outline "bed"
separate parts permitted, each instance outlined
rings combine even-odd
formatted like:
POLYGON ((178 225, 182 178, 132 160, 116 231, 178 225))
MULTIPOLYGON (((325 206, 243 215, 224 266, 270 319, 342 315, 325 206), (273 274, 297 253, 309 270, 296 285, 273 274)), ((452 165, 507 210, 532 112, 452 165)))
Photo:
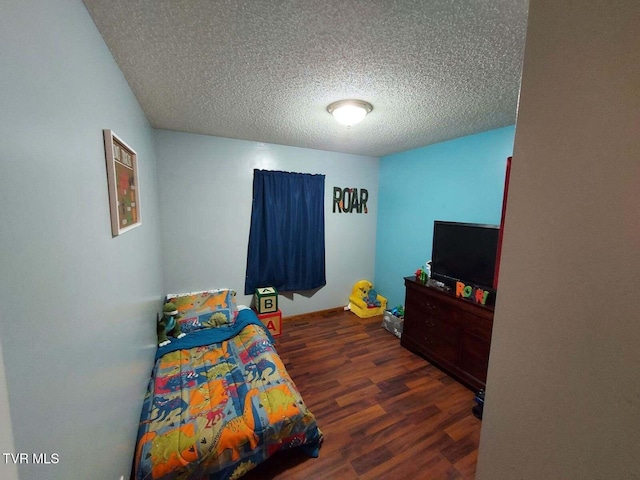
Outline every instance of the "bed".
POLYGON ((238 478, 280 450, 299 448, 312 457, 318 456, 323 437, 313 414, 309 411, 274 347, 271 336, 252 310, 235 304, 235 292, 230 289, 215 290, 167 296, 178 307, 180 324, 184 337, 171 339, 171 344, 158 348, 140 419, 134 462, 134 479, 139 480, 198 479, 221 480, 238 478))

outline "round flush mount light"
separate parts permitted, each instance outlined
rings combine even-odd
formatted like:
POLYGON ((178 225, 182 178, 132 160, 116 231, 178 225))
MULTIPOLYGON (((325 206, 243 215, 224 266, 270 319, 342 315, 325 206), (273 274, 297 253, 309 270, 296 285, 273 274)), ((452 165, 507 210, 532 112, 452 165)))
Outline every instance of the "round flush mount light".
POLYGON ((349 127, 362 121, 368 113, 372 111, 373 107, 370 103, 360 100, 341 100, 332 103, 327 107, 327 111, 340 123, 349 127))

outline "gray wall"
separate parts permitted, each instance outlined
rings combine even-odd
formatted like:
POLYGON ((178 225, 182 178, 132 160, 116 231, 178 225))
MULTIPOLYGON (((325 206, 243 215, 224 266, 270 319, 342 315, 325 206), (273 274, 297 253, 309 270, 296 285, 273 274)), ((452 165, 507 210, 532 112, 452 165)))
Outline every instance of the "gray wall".
POLYGON ((515 139, 498 298, 495 319, 477 476, 479 480, 510 479, 640 479, 640 303, 637 298, 640 270, 640 72, 639 46, 640 4, 637 0, 568 2, 552 0, 531 0, 520 102, 515 139))
MULTIPOLYGON (((163 291, 160 250, 156 174, 152 130, 81 1, 20 0, 3 3, 0 19, 0 130, 3 136, 0 145, 0 303, 1 345, 13 432, 14 452, 59 454, 59 463, 45 466, 24 465, 19 467, 19 479, 93 479, 116 480, 129 473, 140 409, 155 346, 155 315, 163 291), (117 238, 111 238, 102 128, 111 128, 138 152, 143 225, 117 238)), ((13 468, 0 459, 0 478, 7 478, 13 468)), ((5 397, 0 390, 3 424, 7 422, 5 397)))
POLYGON ((279 304, 284 316, 294 315, 346 305, 353 284, 363 278, 373 281, 378 190, 378 162, 377 158, 159 130, 155 134, 162 219, 162 237, 166 287, 170 293, 221 287, 229 287, 238 290, 238 303, 250 304, 251 297, 243 295, 252 198, 253 169, 280 170, 325 175, 325 228, 327 285, 313 294, 280 295, 279 304), (332 213, 333 186, 363 188, 369 191, 368 213, 332 213))
MULTIPOLYGON (((1 342, 0 343, 0 453, 15 453, 16 451, 13 439, 12 426, 10 415, 4 364, 3 362, 1 342)), ((17 465, 11 462, 6 463, 3 456, 0 460, 0 472, 4 480, 15 480, 18 478, 17 465)))

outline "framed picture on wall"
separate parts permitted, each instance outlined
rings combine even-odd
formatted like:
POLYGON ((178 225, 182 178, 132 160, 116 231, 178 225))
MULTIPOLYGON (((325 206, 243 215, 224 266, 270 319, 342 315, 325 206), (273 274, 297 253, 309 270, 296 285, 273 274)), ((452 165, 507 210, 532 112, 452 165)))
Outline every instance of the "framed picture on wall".
POLYGON ((114 237, 141 225, 138 176, 137 171, 137 153, 111 130, 104 129, 104 138, 111 222, 112 233, 114 237))

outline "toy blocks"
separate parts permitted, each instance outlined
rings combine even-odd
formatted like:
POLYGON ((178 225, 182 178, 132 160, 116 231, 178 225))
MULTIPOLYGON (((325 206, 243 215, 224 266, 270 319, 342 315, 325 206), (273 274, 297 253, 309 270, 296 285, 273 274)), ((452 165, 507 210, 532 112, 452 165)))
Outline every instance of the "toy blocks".
POLYGON ((258 317, 274 338, 280 336, 282 332, 282 315, 280 310, 269 313, 261 314, 257 314, 258 317))
POLYGON ((273 287, 263 287, 255 289, 254 300, 254 308, 258 314, 272 313, 278 311, 278 296, 277 290, 273 287))

